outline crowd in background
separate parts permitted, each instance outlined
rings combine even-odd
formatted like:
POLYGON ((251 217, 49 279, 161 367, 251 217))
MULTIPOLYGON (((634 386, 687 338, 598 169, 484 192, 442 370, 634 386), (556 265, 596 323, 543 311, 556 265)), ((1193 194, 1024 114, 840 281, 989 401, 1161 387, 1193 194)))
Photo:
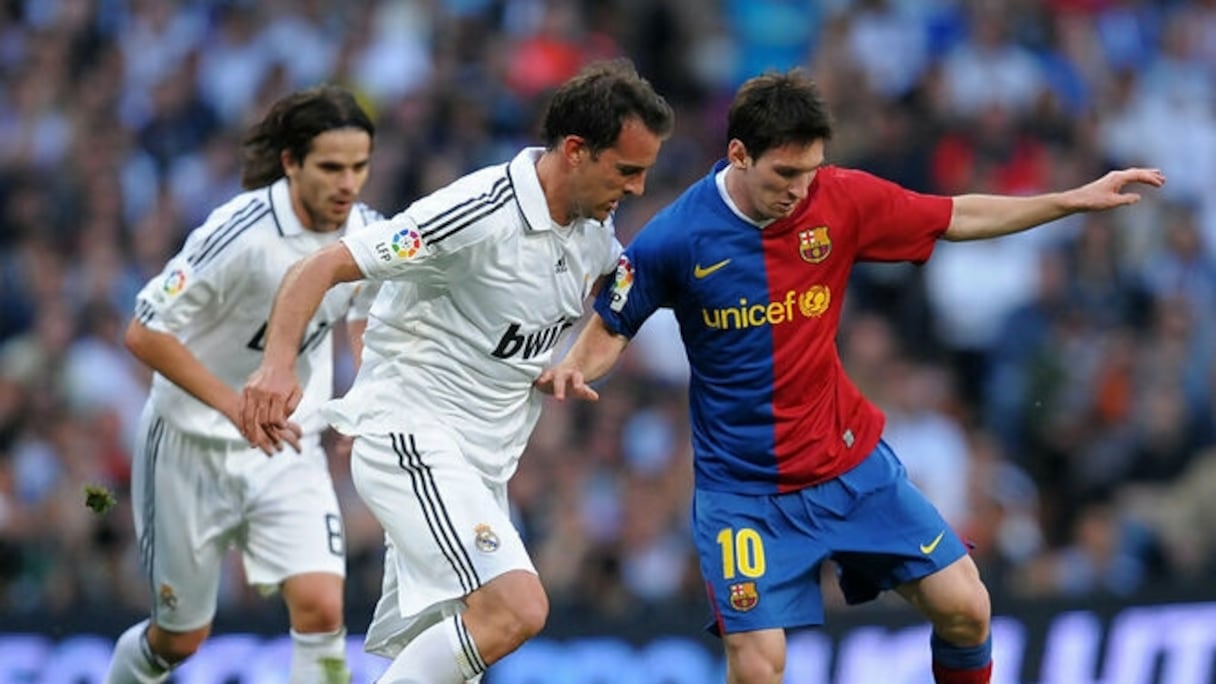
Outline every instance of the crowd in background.
MULTIPOLYGON (((725 151, 725 109, 740 81, 765 69, 802 65, 816 77, 836 117, 828 161, 867 170, 925 193, 1037 193, 1076 185, 1124 164, 1161 167, 1170 181, 1132 208, 1071 219, 998 241, 940 245, 926 266, 865 264, 856 268, 838 345, 851 376, 888 414, 887 436, 915 480, 968 540, 996 598, 1132 592, 1216 576, 1216 0, 719 0, 380 0, 339 4, 320 0, 7 0, 0 4, 0 612, 54 613, 88 605, 143 609, 148 595, 138 566, 127 493, 133 434, 150 377, 120 342, 137 292, 214 206, 239 191, 240 134, 288 90, 331 81, 354 89, 378 123, 372 175, 363 198, 386 215, 481 164, 504 161, 535 138, 535 116, 548 91, 590 59, 628 55, 677 109, 677 126, 641 198, 625 201, 616 218, 622 243, 725 151), (99 517, 83 506, 86 484, 104 484, 118 493, 118 507, 99 517)), ((625 364, 603 383, 598 405, 549 403, 511 487, 516 517, 555 602, 606 612, 703 595, 688 525, 691 472, 685 364, 672 319, 657 316, 630 346, 625 364)), ((330 436, 333 472, 347 519, 350 592, 374 599, 380 586, 382 538, 350 484, 345 440, 330 436)), ((221 596, 222 609, 256 605, 235 561, 221 596)), ((342 355, 339 392, 353 372, 342 355)))

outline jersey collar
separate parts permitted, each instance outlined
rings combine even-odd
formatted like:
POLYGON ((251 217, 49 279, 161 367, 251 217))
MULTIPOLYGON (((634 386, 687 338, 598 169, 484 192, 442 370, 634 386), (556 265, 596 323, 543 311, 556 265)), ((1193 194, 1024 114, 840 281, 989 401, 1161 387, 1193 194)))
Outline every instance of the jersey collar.
POLYGON ((512 186, 523 216, 526 229, 531 232, 552 230, 553 225, 546 200, 537 175, 536 164, 544 151, 544 147, 528 147, 520 151, 509 164, 507 170, 508 179, 512 186))
POLYGON ((271 212, 280 235, 287 236, 294 236, 302 234, 306 230, 299 220, 292 206, 288 178, 283 176, 269 187, 269 199, 271 207, 271 212))

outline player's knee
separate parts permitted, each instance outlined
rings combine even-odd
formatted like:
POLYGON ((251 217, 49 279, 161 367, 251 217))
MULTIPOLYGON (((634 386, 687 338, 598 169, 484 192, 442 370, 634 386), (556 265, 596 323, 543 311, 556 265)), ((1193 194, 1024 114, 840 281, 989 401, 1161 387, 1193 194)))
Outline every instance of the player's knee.
POLYGON ((290 608, 292 628, 296 631, 302 633, 328 633, 336 631, 342 627, 344 621, 342 596, 339 594, 325 593, 300 599, 290 608))
POLYGON ((547 596, 539 582, 528 591, 520 594, 512 604, 510 609, 514 622, 514 631, 520 644, 536 635, 544 628, 549 612, 549 604, 547 596))
POLYGON ((538 578, 532 573, 521 571, 512 571, 497 578, 466 598, 467 609, 464 618, 477 640, 483 656, 489 662, 517 648, 542 630, 547 620, 549 609, 548 598, 538 578))
POLYGON ((935 629, 942 638, 954 644, 968 646, 980 644, 988 637, 991 618, 991 606, 988 593, 984 585, 977 578, 972 584, 958 594, 949 611, 935 625, 935 629))
POLYGON ((328 633, 336 631, 343 626, 343 585, 340 577, 321 573, 312 573, 289 578, 284 584, 282 588, 285 601, 288 607, 292 629, 300 633, 328 633))
POLYGON ((779 630, 762 630, 754 632, 727 635, 723 640, 728 662, 728 684, 780 684, 783 678, 786 656, 784 633, 779 630))
POLYGON ((547 596, 539 581, 517 583, 498 605, 497 621, 502 632, 512 644, 516 647, 539 633, 546 623, 549 611, 549 604, 547 596))
POLYGON ((177 664, 187 659, 196 653, 209 634, 210 625, 195 630, 184 632, 172 632, 164 630, 153 625, 148 629, 147 636, 148 644, 156 655, 170 664, 177 664))
POLYGON ((780 684, 783 678, 784 670, 784 659, 775 659, 769 655, 757 649, 739 649, 728 653, 728 684, 780 684))

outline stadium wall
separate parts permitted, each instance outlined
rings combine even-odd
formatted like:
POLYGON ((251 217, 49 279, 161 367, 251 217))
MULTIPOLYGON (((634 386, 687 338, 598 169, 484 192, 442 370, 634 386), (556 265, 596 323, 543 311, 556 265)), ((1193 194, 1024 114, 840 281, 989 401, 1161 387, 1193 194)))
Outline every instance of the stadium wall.
MULTIPOLYGON (((1216 684, 1216 589, 1209 587, 1122 599, 1109 598, 1080 601, 1024 602, 998 610, 993 623, 996 665, 992 684, 1216 684)), ((556 611, 543 635, 493 668, 484 684, 701 684, 724 681, 722 660, 716 641, 700 632, 703 606, 665 605, 639 609, 614 620, 590 619, 574 608, 556 611)), ((803 684, 925 684, 932 681, 927 666, 928 627, 907 611, 884 609, 850 609, 832 616, 829 628, 791 633, 786 682, 803 684)), ((6 616, 0 623, 0 684, 100 684, 114 637, 136 617, 96 611, 65 619, 6 616)), ((175 673, 175 684, 273 684, 284 682, 291 641, 283 634, 284 617, 271 610, 255 615, 223 615, 216 622, 216 631, 197 656, 175 673)), ((347 645, 355 684, 372 683, 387 661, 362 653, 359 635, 353 635, 347 645)), ((359 624, 366 614, 352 612, 351 624, 359 624)))

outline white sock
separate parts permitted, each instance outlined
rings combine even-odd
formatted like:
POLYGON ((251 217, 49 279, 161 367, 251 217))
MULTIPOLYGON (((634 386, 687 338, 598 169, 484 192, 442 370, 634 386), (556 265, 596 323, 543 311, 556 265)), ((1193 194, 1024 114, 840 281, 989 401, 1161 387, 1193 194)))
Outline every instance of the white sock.
POLYGON ((425 630, 407 644, 380 678, 378 684, 462 684, 468 681, 479 679, 486 667, 459 614, 445 619, 425 630))
POLYGON ((326 633, 300 633, 293 630, 290 633, 293 645, 289 684, 350 684, 351 674, 346 666, 345 647, 346 628, 344 627, 334 632, 326 633))
POLYGON ((166 680, 171 669, 171 665, 153 652, 145 635, 151 621, 145 620, 129 628, 119 638, 116 643, 104 684, 157 684, 166 680))

